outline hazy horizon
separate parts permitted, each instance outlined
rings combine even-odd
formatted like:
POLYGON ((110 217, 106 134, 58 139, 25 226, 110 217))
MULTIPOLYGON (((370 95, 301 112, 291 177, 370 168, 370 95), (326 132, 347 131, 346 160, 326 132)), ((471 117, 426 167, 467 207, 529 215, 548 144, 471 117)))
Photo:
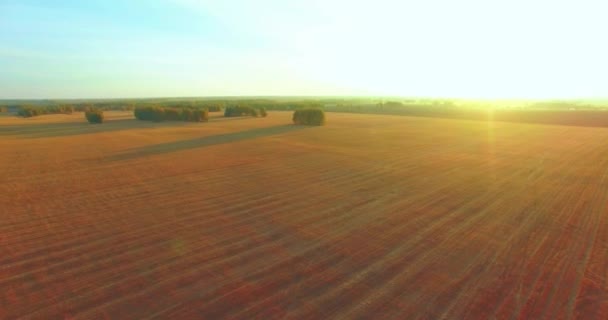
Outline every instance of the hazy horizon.
POLYGON ((85 3, 66 1, 4 0, 0 5, 0 99, 112 99, 190 97, 285 97, 352 96, 538 100, 542 99, 601 100, 608 98, 608 87, 603 79, 608 75, 608 46, 602 40, 608 23, 602 16, 608 7, 600 1, 465 1, 403 1, 381 0, 352 3, 344 0, 322 1, 235 0, 229 1, 160 0, 156 1, 89 1, 85 3))
POLYGON ((109 97, 55 98, 0 98, 0 102, 4 103, 16 101, 23 102, 35 101, 39 102, 86 101, 114 101, 137 100, 174 100, 178 101, 185 100, 269 100, 320 100, 342 100, 346 101, 355 100, 369 100, 389 102, 400 102, 416 100, 423 101, 450 101, 473 102, 486 102, 490 103, 499 102, 562 102, 585 103, 608 103, 608 98, 604 98, 600 97, 596 98, 468 98, 446 97, 439 96, 433 97, 400 96, 362 95, 298 95, 259 95, 255 96, 247 95, 228 95, 224 96, 150 96, 128 97, 109 97))

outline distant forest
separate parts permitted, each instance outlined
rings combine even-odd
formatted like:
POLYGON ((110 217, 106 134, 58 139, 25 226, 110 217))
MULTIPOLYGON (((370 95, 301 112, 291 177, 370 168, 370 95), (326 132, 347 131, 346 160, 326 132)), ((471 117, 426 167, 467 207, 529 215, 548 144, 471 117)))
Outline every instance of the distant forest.
MULTIPOLYGON (((319 108, 327 112, 339 112, 451 118, 477 120, 487 120, 589 126, 608 127, 608 101, 598 100, 561 100, 543 101, 521 100, 479 100, 382 97, 214 97, 212 98, 174 98, 63 100, 0 100, 0 111, 18 114, 25 112, 36 113, 36 108, 47 110, 69 110, 75 112, 91 110, 115 110, 130 111, 140 107, 206 109, 211 112, 219 112, 231 107, 239 107, 280 111, 291 111, 306 108, 319 108)), ((62 113, 60 112, 42 112, 46 113, 62 113)))

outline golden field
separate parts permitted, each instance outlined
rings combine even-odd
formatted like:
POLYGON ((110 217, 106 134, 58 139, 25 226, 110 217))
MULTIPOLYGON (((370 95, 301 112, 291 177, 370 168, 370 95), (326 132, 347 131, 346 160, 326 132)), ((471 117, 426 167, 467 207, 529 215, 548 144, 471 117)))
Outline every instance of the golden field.
POLYGON ((147 122, 134 120, 130 112, 106 112, 107 124, 88 125, 82 114, 41 116, 30 119, 0 116, 0 319, 117 319, 205 319, 228 318, 251 319, 608 319, 608 129, 602 128, 352 114, 328 113, 326 127, 292 126, 290 112, 269 112, 268 118, 223 118, 213 114, 209 123, 147 122))

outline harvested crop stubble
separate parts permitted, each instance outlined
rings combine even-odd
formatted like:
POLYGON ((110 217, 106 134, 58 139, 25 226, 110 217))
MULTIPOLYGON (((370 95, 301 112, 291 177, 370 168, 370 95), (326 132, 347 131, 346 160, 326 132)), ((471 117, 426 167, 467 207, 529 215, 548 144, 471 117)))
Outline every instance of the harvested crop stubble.
POLYGON ((288 126, 293 112, 270 111, 267 119, 244 118, 234 121, 213 118, 203 126, 168 121, 157 123, 132 120, 132 113, 107 111, 104 126, 84 126, 81 114, 34 118, 0 117, 0 150, 12 150, 0 156, 0 319, 51 319, 62 318, 269 319, 382 318, 405 319, 608 319, 608 215, 605 207, 608 196, 608 129, 372 115, 330 113, 331 127, 288 126))

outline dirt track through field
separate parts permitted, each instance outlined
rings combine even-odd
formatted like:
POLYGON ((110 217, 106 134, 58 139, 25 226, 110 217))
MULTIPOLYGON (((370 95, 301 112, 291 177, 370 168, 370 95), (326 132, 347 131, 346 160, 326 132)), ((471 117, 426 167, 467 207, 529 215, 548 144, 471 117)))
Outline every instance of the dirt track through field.
POLYGON ((222 118, 214 115, 209 123, 152 123, 133 120, 127 112, 108 112, 105 125, 87 125, 81 114, 44 116, 28 119, 0 117, 0 319, 98 318, 119 319, 182 319, 186 318, 293 319, 608 319, 608 129, 371 115, 328 114, 328 124, 323 127, 290 126, 290 112, 270 112, 268 118, 222 118))

